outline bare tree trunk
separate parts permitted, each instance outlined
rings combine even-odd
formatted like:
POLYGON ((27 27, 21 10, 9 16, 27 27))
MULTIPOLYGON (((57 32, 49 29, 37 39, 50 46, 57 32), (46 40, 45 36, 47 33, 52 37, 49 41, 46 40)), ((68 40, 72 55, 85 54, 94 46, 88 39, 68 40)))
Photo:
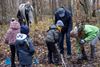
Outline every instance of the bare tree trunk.
POLYGON ((6 10, 5 3, 6 5, 5 0, 1 0, 1 1, 2 13, 1 11, 2 15, 2 22, 6 22, 6 10))
POLYGON ((39 19, 41 22, 42 18, 42 13, 43 9, 42 11, 43 7, 43 3, 41 2, 44 0, 39 0, 40 6, 39 4, 40 9, 39 7, 40 11, 39 17, 40 17, 39 19))
POLYGON ((32 0, 32 3, 34 11, 33 13, 34 15, 33 14, 34 20, 35 21, 33 22, 38 23, 37 19, 36 8, 36 0, 32 0))
POLYGON ((85 15, 86 22, 89 22, 90 14, 90 8, 89 10, 90 7, 89 0, 79 0, 81 6, 82 6, 86 16, 85 15))
POLYGON ((93 0, 93 4, 91 5, 93 5, 93 9, 92 16, 95 17, 96 17, 96 0, 93 0))
POLYGON ((100 7, 100 0, 97 0, 97 9, 99 9, 100 7))
POLYGON ((72 10, 71 1, 73 0, 68 0, 68 8, 71 12, 72 10))

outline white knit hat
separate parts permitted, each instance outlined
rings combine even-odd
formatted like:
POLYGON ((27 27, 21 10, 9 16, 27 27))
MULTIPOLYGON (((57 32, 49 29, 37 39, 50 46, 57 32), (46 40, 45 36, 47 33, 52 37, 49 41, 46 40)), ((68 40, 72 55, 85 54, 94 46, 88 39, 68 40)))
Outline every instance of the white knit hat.
POLYGON ((63 28, 64 25, 62 21, 60 20, 58 20, 56 24, 56 26, 62 26, 63 28))

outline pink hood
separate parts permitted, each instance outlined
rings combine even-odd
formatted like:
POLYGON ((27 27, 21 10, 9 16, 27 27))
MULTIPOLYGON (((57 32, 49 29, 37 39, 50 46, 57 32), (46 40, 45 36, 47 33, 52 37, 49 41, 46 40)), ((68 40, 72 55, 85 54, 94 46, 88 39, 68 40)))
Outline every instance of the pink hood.
POLYGON ((14 30, 19 29, 20 29, 20 25, 18 21, 14 20, 16 21, 11 21, 10 24, 10 29, 16 29, 14 30))

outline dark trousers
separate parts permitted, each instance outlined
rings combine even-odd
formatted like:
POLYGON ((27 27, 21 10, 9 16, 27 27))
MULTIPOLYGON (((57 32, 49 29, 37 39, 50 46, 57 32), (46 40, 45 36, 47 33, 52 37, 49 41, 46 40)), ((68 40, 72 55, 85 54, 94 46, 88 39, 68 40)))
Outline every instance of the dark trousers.
POLYGON ((63 54, 64 54, 64 35, 66 35, 66 39, 67 51, 67 55, 71 55, 71 46, 70 37, 70 33, 68 32, 64 32, 66 33, 61 33, 60 36, 59 43, 60 53, 63 54))
POLYGON ((46 42, 48 50, 48 62, 49 64, 54 63, 59 63, 59 57, 57 49, 55 45, 55 43, 47 42, 46 42))
POLYGON ((11 55, 11 67, 16 67, 15 64, 15 45, 10 45, 11 55))

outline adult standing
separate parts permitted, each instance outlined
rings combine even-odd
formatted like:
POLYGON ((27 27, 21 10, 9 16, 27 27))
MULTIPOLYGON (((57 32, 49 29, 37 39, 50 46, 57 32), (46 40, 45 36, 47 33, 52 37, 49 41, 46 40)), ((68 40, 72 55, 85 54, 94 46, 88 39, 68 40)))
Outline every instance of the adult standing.
POLYGON ((63 22, 64 26, 62 29, 61 34, 61 36, 59 42, 60 49, 60 53, 64 55, 64 35, 66 35, 66 39, 67 49, 67 58, 71 58, 71 53, 72 55, 71 51, 71 47, 70 36, 70 32, 72 29, 72 17, 71 13, 68 9, 64 9, 62 6, 60 9, 59 7, 55 13, 55 22, 56 24, 58 20, 61 20, 63 22))
POLYGON ((33 8, 29 1, 28 2, 20 4, 18 10, 17 16, 18 20, 20 23, 20 25, 24 25, 22 24, 27 25, 29 26, 30 23, 32 23, 34 19, 33 18, 33 8))

